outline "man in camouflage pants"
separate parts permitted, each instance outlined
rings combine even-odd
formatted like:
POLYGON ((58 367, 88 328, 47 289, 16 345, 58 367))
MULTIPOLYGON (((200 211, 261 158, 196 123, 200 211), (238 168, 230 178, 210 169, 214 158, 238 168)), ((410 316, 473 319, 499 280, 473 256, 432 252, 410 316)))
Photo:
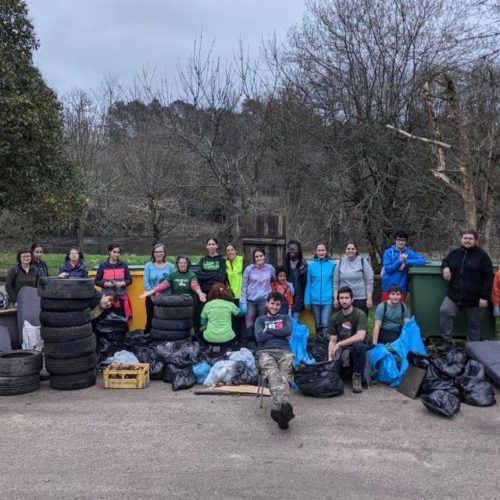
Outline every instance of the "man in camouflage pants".
POLYGON ((257 342, 257 352, 259 367, 262 373, 267 379, 276 409, 271 410, 271 417, 281 429, 288 429, 290 420, 294 418, 293 409, 289 401, 290 385, 293 375, 293 355, 290 350, 289 341, 292 329, 291 317, 280 314, 281 304, 281 295, 277 292, 271 292, 267 298, 267 315, 256 318, 255 327, 255 335, 257 342))

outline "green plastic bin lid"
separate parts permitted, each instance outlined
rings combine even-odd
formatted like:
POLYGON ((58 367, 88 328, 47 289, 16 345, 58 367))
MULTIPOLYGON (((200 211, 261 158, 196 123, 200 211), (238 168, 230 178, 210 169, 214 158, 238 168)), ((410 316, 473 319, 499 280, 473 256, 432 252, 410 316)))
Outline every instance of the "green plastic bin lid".
POLYGON ((409 274, 414 275, 433 275, 442 273, 441 261, 430 261, 424 266, 411 266, 409 269, 409 274))

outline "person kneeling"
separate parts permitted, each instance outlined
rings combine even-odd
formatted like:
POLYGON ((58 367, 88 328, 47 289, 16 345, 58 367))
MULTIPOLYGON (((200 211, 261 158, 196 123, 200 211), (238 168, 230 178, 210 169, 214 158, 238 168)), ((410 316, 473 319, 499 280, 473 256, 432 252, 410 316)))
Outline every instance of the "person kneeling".
POLYGON ((384 344, 393 342, 399 338, 403 325, 409 321, 409 311, 407 306, 401 301, 402 297, 402 289, 397 285, 392 285, 389 289, 389 299, 379 304, 376 309, 375 314, 375 321, 372 342, 374 346, 380 343, 384 344))
POLYGON ((330 335, 330 339, 328 349, 328 360, 335 362, 339 372, 348 364, 352 366, 353 372, 352 383, 353 393, 362 393, 362 374, 364 370, 366 359, 366 353, 367 347, 365 342, 367 326, 367 317, 363 311, 353 307, 353 291, 348 287, 341 287, 338 292, 338 300, 341 310, 331 317, 328 331, 330 335))
POLYGON ((255 326, 255 336, 257 343, 258 364, 263 376, 267 378, 274 403, 277 408, 271 410, 271 417, 281 429, 288 429, 290 420, 295 416, 289 400, 290 392, 290 386, 293 376, 293 355, 290 350, 289 341, 292 331, 292 324, 290 316, 279 313, 282 305, 280 292, 271 292, 267 297, 267 314, 256 319, 255 326))

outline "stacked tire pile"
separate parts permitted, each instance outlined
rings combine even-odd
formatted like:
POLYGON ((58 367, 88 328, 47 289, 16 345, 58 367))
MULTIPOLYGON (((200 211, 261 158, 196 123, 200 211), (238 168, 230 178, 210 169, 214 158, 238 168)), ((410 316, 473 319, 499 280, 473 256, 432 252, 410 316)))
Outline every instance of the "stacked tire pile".
POLYGON ((46 368, 50 375, 50 385, 53 389, 66 390, 82 389, 94 385, 96 380, 96 338, 92 331, 90 316, 89 300, 95 292, 93 282, 87 279, 70 279, 42 278, 39 283, 38 292, 41 298, 41 311, 40 315, 41 331, 41 336, 44 341, 44 348, 46 360, 46 368))
POLYGON ((32 350, 15 350, 13 351, 0 353, 0 395, 4 396, 9 395, 25 394, 36 390, 40 388, 40 372, 43 360, 41 352, 32 350))
POLYGON ((157 295, 152 298, 154 305, 154 317, 152 321, 151 338, 155 340, 168 341, 184 340, 190 338, 193 326, 194 302, 191 295, 186 294, 184 295, 157 295))

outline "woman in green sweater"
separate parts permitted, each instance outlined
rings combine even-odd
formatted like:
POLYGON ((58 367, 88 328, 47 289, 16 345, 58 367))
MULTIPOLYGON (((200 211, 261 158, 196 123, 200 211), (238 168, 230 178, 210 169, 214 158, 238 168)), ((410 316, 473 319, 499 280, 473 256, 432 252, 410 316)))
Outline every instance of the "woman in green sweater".
POLYGON ((205 305, 201 314, 201 335, 199 339, 203 344, 231 348, 236 346, 236 336, 232 327, 232 316, 239 316, 239 309, 234 303, 232 294, 228 287, 222 283, 214 283, 211 288, 205 305))

